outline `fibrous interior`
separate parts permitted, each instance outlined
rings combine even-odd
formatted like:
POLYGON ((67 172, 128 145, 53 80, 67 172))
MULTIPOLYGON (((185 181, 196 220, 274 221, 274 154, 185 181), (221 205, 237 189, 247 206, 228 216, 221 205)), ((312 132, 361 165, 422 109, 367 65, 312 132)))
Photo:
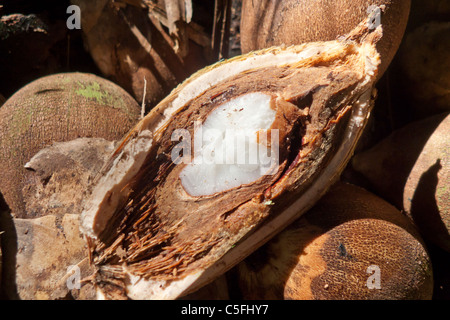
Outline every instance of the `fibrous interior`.
POLYGON ((269 173, 271 168, 277 161, 277 144, 273 144, 271 151, 265 142, 270 135, 270 138, 276 137, 276 132, 267 133, 274 121, 276 112, 271 107, 271 96, 266 94, 256 92, 243 95, 227 102, 213 110, 205 121, 194 133, 194 158, 183 170, 180 175, 181 182, 185 190, 192 196, 210 195, 252 182, 269 173), (261 134, 266 139, 259 139, 261 134))

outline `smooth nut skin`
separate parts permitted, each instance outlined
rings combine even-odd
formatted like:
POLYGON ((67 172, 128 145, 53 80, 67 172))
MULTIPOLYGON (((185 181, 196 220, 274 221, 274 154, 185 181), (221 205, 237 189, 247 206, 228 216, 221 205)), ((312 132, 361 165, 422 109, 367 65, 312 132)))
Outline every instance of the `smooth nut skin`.
POLYGON ((38 212, 26 212, 26 207, 23 193, 37 185, 23 166, 39 151, 55 142, 69 141, 81 137, 92 137, 101 138, 111 141, 121 139, 133 126, 139 120, 140 108, 136 101, 124 90, 112 82, 92 74, 80 73, 61 73, 40 78, 30 83, 11 96, 0 109, 0 190, 15 217, 35 217, 42 214, 38 212))
POLYGON ((328 0, 311 1, 307 0, 286 0, 282 1, 272 0, 243 0, 241 27, 241 46, 244 53, 255 50, 282 44, 291 45, 314 41, 324 41, 333 40, 347 33, 367 17, 368 7, 372 5, 385 6, 385 11, 380 18, 383 26, 383 37, 377 45, 382 60, 379 72, 378 79, 382 76, 393 58, 399 46, 406 28, 411 2, 410 0, 359 0, 355 1, 341 0, 334 1, 328 0))
POLYGON ((327 299, 331 300, 340 299, 358 300, 365 299, 431 299, 433 287, 433 278, 430 259, 420 236, 410 221, 391 205, 363 189, 352 185, 338 183, 306 214, 238 266, 237 272, 243 299, 294 299, 298 300, 327 299), (379 283, 375 280, 379 274, 379 283))

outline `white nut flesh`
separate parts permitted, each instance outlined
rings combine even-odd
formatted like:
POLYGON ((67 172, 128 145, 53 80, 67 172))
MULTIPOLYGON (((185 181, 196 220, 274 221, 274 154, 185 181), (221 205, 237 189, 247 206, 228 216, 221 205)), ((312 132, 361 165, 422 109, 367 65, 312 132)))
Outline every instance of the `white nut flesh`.
POLYGON ((188 194, 192 196, 203 196, 210 195, 253 182, 270 173, 271 169, 278 159, 276 147, 269 151, 267 144, 260 143, 269 139, 273 140, 277 137, 275 128, 268 132, 275 119, 276 111, 271 106, 271 95, 256 92, 243 95, 227 102, 213 110, 202 125, 194 132, 194 160, 184 168, 180 174, 181 183, 188 194))

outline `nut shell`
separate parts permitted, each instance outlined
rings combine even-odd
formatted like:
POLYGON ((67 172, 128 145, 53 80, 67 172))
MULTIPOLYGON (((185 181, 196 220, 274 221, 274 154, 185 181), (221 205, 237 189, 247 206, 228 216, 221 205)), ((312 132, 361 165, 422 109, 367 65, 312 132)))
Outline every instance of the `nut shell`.
MULTIPOLYGON (((86 244, 79 230, 79 214, 68 214, 61 218, 52 215, 31 219, 13 219, 13 228, 6 228, 3 244, 5 248, 4 253, 4 292, 7 299, 38 300, 55 300, 70 297, 71 288, 78 292, 71 296, 79 295, 80 290, 70 286, 71 274, 68 269, 76 265, 79 271, 78 278, 71 283, 81 285, 80 280, 90 274, 86 244)), ((82 294, 88 293, 84 287, 82 294)))
POLYGON ((35 218, 13 218, 8 211, 1 211, 0 222, 4 237, 3 248, 5 265, 3 278, 5 279, 5 296, 10 299, 43 299, 47 300, 62 299, 94 299, 95 292, 92 285, 80 281, 92 273, 88 260, 87 245, 80 231, 79 216, 84 191, 112 151, 115 143, 99 138, 80 138, 71 141, 55 143, 39 151, 26 165, 37 186, 24 195, 27 212, 41 212, 42 216, 35 218), (50 242, 53 249, 47 249, 50 242))

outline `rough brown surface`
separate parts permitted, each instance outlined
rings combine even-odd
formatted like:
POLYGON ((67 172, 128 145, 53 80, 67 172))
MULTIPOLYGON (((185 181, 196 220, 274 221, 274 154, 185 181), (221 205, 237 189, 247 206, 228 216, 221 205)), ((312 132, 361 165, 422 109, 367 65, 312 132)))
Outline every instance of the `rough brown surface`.
POLYGON ((53 143, 50 147, 43 149, 36 154, 25 166, 28 171, 27 175, 32 178, 34 184, 30 185, 23 189, 23 198, 27 214, 31 216, 55 215, 60 217, 69 213, 80 214, 82 210, 82 205, 85 190, 97 174, 106 160, 114 150, 115 143, 99 138, 79 138, 66 142, 53 143))
POLYGON ((135 100, 122 89, 111 82, 91 74, 77 73, 64 73, 44 77, 34 81, 18 91, 6 101, 0 109, 0 190, 15 217, 29 218, 39 216, 40 212, 26 212, 23 196, 27 189, 35 187, 35 182, 23 166, 40 150, 54 142, 68 141, 81 137, 97 137, 109 140, 117 140, 130 130, 138 120, 140 112, 140 108, 135 100))
POLYGON ((237 267, 238 279, 244 299, 348 299, 352 300, 369 299, 432 299, 433 279, 430 259, 421 237, 411 222, 390 204, 361 188, 352 185, 338 183, 306 214, 237 267), (374 275, 377 267, 381 278, 378 284, 370 277, 374 275))
POLYGON ((383 38, 377 45, 382 61, 379 72, 379 78, 384 73, 394 56, 400 44, 407 24, 411 0, 363 0, 353 1, 341 0, 337 1, 325 0, 315 1, 303 0, 299 1, 295 0, 282 1, 272 0, 243 0, 241 24, 241 46, 244 53, 255 50, 283 44, 289 45, 303 43, 311 41, 325 41, 332 40, 349 32, 363 20, 367 17, 367 9, 370 5, 385 6, 385 13, 382 14, 381 21, 383 25, 383 38))

